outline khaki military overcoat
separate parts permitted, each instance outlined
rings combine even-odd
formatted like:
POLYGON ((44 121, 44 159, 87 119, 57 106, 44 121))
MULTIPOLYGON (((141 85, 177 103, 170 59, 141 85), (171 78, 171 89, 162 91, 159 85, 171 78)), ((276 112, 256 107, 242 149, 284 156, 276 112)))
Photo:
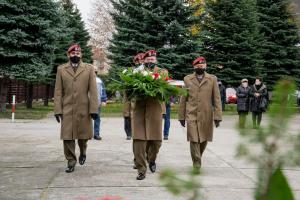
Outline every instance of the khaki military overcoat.
POLYGON ((92 65, 81 62, 80 63, 78 68, 75 73, 74 71, 69 63, 59 66, 57 70, 54 99, 54 114, 63 114, 63 119, 61 123, 61 139, 65 140, 84 139, 91 139, 93 136, 92 120, 90 114, 94 113, 98 113, 98 94, 96 82, 94 69, 92 65))
POLYGON ((195 73, 185 77, 184 80, 185 86, 188 91, 188 97, 183 96, 180 98, 179 115, 179 120, 186 120, 187 126, 187 140, 193 142, 197 142, 212 141, 213 137, 213 126, 214 120, 222 120, 222 116, 221 101, 219 89, 216 76, 205 73, 203 78, 201 82, 199 82, 195 73))
POLYGON ((158 100, 153 98, 148 98, 144 100, 141 100, 133 101, 131 105, 132 113, 132 127, 133 139, 144 140, 162 140, 162 123, 163 107, 162 103, 158 100))

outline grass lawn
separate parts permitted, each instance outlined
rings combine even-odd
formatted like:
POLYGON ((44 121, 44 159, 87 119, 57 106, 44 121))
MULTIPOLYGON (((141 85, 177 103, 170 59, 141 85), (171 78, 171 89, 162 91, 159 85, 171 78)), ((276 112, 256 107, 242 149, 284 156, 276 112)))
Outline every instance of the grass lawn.
MULTIPOLYGON (((40 103, 34 103, 32 109, 27 109, 25 104, 17 104, 16 107, 15 119, 31 119, 35 120, 44 118, 53 111, 53 103, 49 102, 49 106, 48 107, 44 106, 42 102, 38 102, 40 103)), ((6 112, 2 113, 1 111, 0 114, 0 118, 5 118, 10 119, 11 117, 11 108, 7 108, 6 112)))
MULTIPOLYGON (((37 103, 36 101, 33 105, 33 109, 26 109, 26 106, 23 104, 18 104, 16 108, 16 112, 15 117, 17 119, 31 119, 35 120, 44 118, 48 116, 49 115, 53 115, 53 102, 49 102, 49 106, 47 107, 43 106, 42 102, 37 103)), ((123 117, 123 104, 121 103, 110 103, 106 105, 108 106, 102 107, 101 116, 104 117, 123 117)), ((237 115, 236 106, 235 104, 228 104, 230 105, 226 105, 225 112, 223 112, 223 115, 237 115)), ((173 119, 177 119, 178 115, 178 103, 171 108, 171 118, 173 119)), ((0 119, 3 118, 10 119, 11 117, 11 110, 9 107, 6 112, 2 113, 0 113, 0 119)), ((300 107, 295 107, 297 113, 300 113, 300 107)))
MULTIPOLYGON (((124 116, 122 114, 123 108, 123 104, 119 103, 116 103, 112 104, 107 104, 107 106, 106 107, 102 107, 102 111, 101 116, 104 117, 120 117, 124 116)), ((236 109, 236 105, 232 104, 228 105, 227 104, 225 109, 226 111, 222 114, 227 115, 233 115, 237 114, 236 109)), ((173 119, 177 119, 178 117, 178 103, 171 108, 171 118, 173 119)))

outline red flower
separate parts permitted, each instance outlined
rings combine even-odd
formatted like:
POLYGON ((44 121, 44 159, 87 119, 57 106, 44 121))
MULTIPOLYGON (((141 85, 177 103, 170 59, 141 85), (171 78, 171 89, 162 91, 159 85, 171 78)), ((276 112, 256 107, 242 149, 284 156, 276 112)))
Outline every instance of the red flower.
POLYGON ((158 79, 160 75, 159 73, 153 73, 153 77, 154 79, 158 79))
POLYGON ((169 81, 173 79, 169 77, 167 77, 166 76, 165 81, 169 81))

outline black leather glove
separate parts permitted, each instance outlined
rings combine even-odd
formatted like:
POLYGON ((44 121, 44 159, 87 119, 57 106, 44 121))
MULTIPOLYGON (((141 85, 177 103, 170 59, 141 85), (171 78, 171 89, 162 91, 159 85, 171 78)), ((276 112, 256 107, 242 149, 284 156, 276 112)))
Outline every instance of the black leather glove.
POLYGON ((90 115, 93 120, 95 120, 99 118, 99 115, 96 113, 93 113, 91 114, 90 115))
POLYGON ((179 120, 180 123, 182 127, 185 127, 185 120, 179 120))
POLYGON ((215 126, 217 129, 220 125, 220 122, 222 121, 219 120, 214 120, 215 126))
POLYGON ((63 119, 63 115, 61 114, 56 114, 54 115, 55 117, 57 122, 60 123, 60 121, 64 120, 63 119))

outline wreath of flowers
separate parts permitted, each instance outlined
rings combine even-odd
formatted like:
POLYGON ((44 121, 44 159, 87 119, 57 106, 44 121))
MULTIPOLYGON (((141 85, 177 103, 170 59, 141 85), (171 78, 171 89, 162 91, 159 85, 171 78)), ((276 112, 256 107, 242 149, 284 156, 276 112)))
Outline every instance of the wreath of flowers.
POLYGON ((145 99, 150 97, 157 99, 161 101, 169 102, 172 96, 187 95, 186 89, 179 88, 168 83, 168 78, 163 74, 151 72, 146 70, 140 71, 129 69, 125 69, 119 74, 121 82, 115 80, 111 87, 116 91, 124 92, 129 100, 140 100, 145 99))

